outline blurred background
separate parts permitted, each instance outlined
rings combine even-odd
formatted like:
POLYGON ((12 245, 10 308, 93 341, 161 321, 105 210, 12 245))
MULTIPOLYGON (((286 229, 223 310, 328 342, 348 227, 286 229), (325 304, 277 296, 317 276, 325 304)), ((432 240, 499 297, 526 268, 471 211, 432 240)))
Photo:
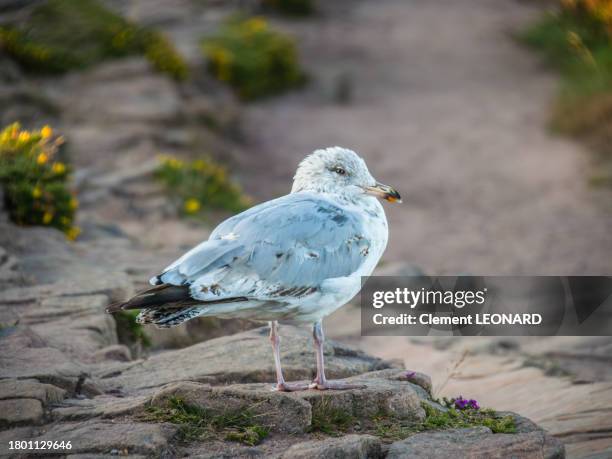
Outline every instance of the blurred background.
MULTIPOLYGON (((98 277, 120 272, 136 289, 186 249, 203 240, 220 220, 257 202, 288 193, 298 161, 316 148, 338 145, 356 150, 366 161, 375 178, 400 190, 405 204, 385 207, 390 223, 390 241, 378 274, 573 275, 612 275, 612 0, 335 0, 177 0, 0 0, 0 181, 5 218, 23 227, 54 227, 57 232, 8 232, 0 233, 0 288, 75 280, 75 265, 96 268, 98 277)), ((433 376, 436 395, 475 397, 483 405, 516 411, 537 421, 566 443, 570 457, 610 457, 612 453, 612 341, 607 337, 573 338, 360 338, 358 307, 349 305, 327 319, 327 335, 433 376)), ((196 320, 171 331, 142 330, 128 314, 118 320, 118 332, 135 357, 191 344, 253 326, 239 321, 196 320)), ((12 307, 2 307, 2 325, 28 320, 12 307)))

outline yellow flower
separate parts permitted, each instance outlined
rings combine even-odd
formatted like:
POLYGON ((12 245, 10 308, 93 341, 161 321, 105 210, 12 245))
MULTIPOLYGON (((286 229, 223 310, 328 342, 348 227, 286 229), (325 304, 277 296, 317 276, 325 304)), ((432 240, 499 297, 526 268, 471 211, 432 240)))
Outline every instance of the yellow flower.
POLYGON ((38 155, 37 159, 37 163, 40 165, 41 165, 45 164, 48 160, 48 156, 46 153, 42 152, 38 155))
POLYGON ((189 214, 193 214, 199 211, 201 206, 199 201, 198 200, 194 198, 189 198, 191 199, 186 200, 184 204, 184 208, 185 212, 189 214))
POLYGON ((51 212, 48 211, 44 213, 43 218, 43 222, 45 225, 49 224, 52 220, 54 216, 55 215, 51 212))
POLYGON ((71 209, 73 209, 73 210, 77 208, 79 203, 77 198, 76 197, 72 197, 70 200, 69 204, 71 209))
POLYGON ((56 174, 63 174, 66 170, 66 166, 61 162, 57 162, 53 164, 52 168, 52 172, 56 174))
POLYGON ((19 133, 18 137, 18 141, 24 143, 28 141, 31 137, 30 133, 26 131, 23 131, 19 133))
POLYGON ((32 197, 36 199, 40 198, 42 195, 42 191, 40 187, 39 186, 35 186, 32 191, 32 197))
POLYGON ((46 139, 52 136, 53 135, 53 131, 51 127, 47 125, 45 125, 41 130, 41 137, 44 139, 46 139))
POLYGON ((256 18, 249 19, 246 23, 246 25, 251 32, 258 32, 267 28, 267 23, 263 18, 259 17, 254 17, 256 18))
POLYGON ((66 235, 69 240, 74 241, 78 236, 81 232, 81 230, 80 228, 76 226, 72 226, 71 228, 66 231, 66 235))

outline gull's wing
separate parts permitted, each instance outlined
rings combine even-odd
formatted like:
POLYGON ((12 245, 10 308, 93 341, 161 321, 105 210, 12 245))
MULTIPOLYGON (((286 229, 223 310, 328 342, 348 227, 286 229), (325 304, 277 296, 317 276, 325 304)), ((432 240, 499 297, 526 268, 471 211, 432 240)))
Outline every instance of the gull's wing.
POLYGON ((192 298, 204 301, 213 301, 238 297, 266 300, 281 296, 296 297, 316 291, 326 279, 348 276, 356 272, 364 261, 368 253, 370 242, 364 235, 364 222, 359 214, 345 210, 327 199, 310 193, 295 193, 256 206, 223 222, 212 233, 209 240, 202 243, 171 264, 163 273, 151 281, 156 284, 189 285, 192 298))

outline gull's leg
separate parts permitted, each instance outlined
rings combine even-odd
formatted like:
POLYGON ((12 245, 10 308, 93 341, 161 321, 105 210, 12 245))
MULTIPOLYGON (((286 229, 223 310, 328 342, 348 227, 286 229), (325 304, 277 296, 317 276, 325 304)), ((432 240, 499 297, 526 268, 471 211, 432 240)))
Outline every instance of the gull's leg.
POLYGON ((310 384, 310 388, 321 390, 335 390, 360 389, 367 387, 365 385, 353 384, 336 381, 327 380, 325 376, 324 367, 324 354, 323 350, 324 340, 324 335, 321 321, 317 321, 313 327, 313 339, 315 344, 317 368, 317 373, 314 381, 310 384))
POLYGON ((285 382, 282 372, 280 357, 280 337, 278 334, 278 321, 269 321, 270 331, 270 339, 273 349, 277 382, 275 389, 279 391, 291 391, 308 390, 308 384, 290 384, 285 382))

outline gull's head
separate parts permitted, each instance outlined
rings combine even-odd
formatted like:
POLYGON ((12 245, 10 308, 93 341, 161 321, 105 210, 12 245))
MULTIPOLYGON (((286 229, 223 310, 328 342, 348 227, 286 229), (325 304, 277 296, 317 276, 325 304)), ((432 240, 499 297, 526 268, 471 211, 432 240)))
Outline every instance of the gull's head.
POLYGON ((363 159, 358 156, 354 151, 339 147, 329 147, 331 148, 317 150, 305 158, 300 164, 294 177, 292 192, 308 191, 337 194, 350 199, 368 195, 375 196, 393 202, 401 202, 401 198, 398 192, 391 187, 377 182, 370 173, 363 159))

